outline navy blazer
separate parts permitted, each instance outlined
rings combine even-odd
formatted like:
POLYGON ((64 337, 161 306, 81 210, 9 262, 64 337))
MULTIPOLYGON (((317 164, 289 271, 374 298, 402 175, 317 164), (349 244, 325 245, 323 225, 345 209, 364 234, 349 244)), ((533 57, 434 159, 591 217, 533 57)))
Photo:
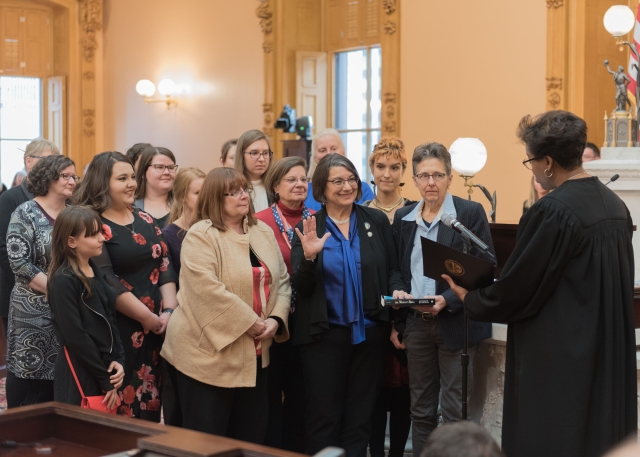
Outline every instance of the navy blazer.
MULTIPOLYGON (((436 295, 442 295, 449 305, 438 314, 438 318, 445 345, 450 349, 460 349, 463 344, 463 304, 453 292, 445 280, 436 280, 436 295)), ((392 228, 398 249, 400 267, 406 291, 411 291, 411 258, 417 227, 416 221, 407 221, 401 220, 415 208, 419 202, 397 210, 392 228)), ((453 196, 453 201, 457 214, 457 220, 474 233, 489 246, 489 250, 495 257, 488 220, 482 206, 478 203, 453 196)), ((462 237, 451 228, 441 223, 438 228, 437 242, 446 246, 462 251, 463 245, 462 237)), ((491 337, 491 323, 479 322, 469 320, 469 344, 474 344, 491 337)), ((469 253, 497 264, 495 259, 473 247, 469 253)), ((402 322, 406 317, 409 311, 404 310, 394 324, 399 332, 403 329, 402 322)))

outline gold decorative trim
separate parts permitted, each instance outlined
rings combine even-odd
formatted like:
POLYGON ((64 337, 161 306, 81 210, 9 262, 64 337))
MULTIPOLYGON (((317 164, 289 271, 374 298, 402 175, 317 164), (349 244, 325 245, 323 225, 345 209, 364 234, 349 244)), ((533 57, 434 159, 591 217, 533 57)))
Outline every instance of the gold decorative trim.
POLYGON ((264 125, 262 130, 265 135, 270 136, 273 134, 273 120, 274 116, 273 109, 273 104, 269 103, 266 103, 262 105, 263 107, 263 117, 264 125))
POLYGON ((560 106, 561 102, 561 97, 559 93, 557 92, 552 92, 548 97, 548 102, 552 109, 556 109, 560 106))
POLYGON ((383 8, 386 14, 389 15, 395 12, 396 10, 396 6, 397 0, 383 0, 383 8))
POLYGON ((272 13, 269 0, 262 0, 261 5, 257 8, 256 13, 260 21, 260 26, 263 34, 268 35, 272 33, 273 28, 272 19, 273 13, 272 13))
POLYGON ((549 9, 553 7, 554 8, 561 8, 559 7, 563 6, 563 0, 546 0, 547 6, 549 9))
POLYGON ((272 52, 273 48, 273 42, 271 41, 265 41, 262 46, 263 50, 265 53, 269 53, 272 52))
POLYGON ((84 35, 81 39, 82 50, 84 60, 88 62, 92 62, 98 45, 96 38, 96 32, 102 29, 102 0, 79 0, 79 22, 84 35))
POLYGON ((387 20, 384 24, 383 26, 385 33, 391 35, 395 33, 397 29, 397 26, 395 22, 390 20, 387 20))
POLYGON ((83 79, 87 80, 91 80, 95 78, 94 72, 90 71, 85 71, 83 74, 83 79))
POLYGON ((385 118, 383 121, 382 126, 383 130, 386 135, 394 135, 397 129, 396 114, 396 94, 391 92, 387 92, 383 94, 384 112, 385 118))
POLYGON ((94 136, 95 132, 94 128, 95 120, 94 121, 95 113, 95 109, 83 109, 83 122, 84 128, 83 132, 85 136, 90 137, 94 136))
POLYGON ((547 91, 554 89, 561 90, 562 90, 563 86, 563 79, 558 77, 548 77, 550 78, 546 78, 547 84, 547 91))

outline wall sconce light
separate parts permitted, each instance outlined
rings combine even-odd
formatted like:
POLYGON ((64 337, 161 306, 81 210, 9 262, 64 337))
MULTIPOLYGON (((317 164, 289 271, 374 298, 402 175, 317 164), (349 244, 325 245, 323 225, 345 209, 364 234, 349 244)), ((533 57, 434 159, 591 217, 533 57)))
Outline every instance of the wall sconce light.
POLYGON ((496 204, 497 206, 496 191, 492 195, 483 185, 472 182, 471 179, 483 168, 486 163, 487 157, 487 150, 483 143, 477 138, 459 138, 453 143, 449 149, 453 168, 465 181, 464 186, 468 188, 468 197, 470 201, 474 186, 480 188, 490 202, 492 209, 489 214, 491 218, 491 222, 496 222, 496 204))
POLYGON ((146 103, 153 103, 162 102, 166 103, 168 110, 173 106, 178 106, 178 102, 174 95, 176 91, 176 85, 171 79, 162 79, 158 84, 158 92, 166 98, 162 99, 150 99, 155 94, 156 88, 152 81, 144 79, 139 81, 136 85, 136 92, 143 97, 146 103))

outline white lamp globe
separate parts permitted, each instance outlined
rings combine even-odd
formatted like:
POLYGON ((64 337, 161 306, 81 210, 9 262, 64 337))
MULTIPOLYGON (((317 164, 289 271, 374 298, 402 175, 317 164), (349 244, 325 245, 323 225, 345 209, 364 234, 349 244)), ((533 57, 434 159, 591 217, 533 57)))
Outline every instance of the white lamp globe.
POLYGON ((473 176, 483 168, 487 159, 487 151, 483 143, 478 138, 459 138, 450 146, 449 151, 451 156, 452 166, 454 170, 463 176, 473 176))
POLYGON ((614 5, 608 9, 604 16, 604 27, 609 33, 615 37, 620 37, 625 35, 634 28, 636 20, 633 12, 627 5, 614 5))
POLYGON ((149 80, 143 79, 145 80, 140 80, 136 85, 136 90, 139 95, 144 96, 151 97, 155 92, 155 85, 149 80))
POLYGON ((158 86, 158 90, 162 95, 167 96, 172 95, 174 94, 176 90, 176 86, 174 82, 172 80, 168 79, 164 79, 159 82, 158 86))

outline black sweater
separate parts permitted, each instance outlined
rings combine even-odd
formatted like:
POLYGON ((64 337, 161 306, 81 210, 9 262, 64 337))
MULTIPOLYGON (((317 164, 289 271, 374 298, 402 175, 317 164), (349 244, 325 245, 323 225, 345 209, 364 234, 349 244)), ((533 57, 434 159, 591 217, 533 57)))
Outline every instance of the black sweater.
MULTIPOLYGON (((354 204, 358 225, 358 231, 360 239, 361 270, 364 310, 372 319, 389 322, 389 310, 380 305, 380 296, 389 295, 395 290, 404 290, 395 243, 387 216, 382 211, 354 204)), ((303 344, 319 340, 324 332, 329 328, 327 307, 323 273, 323 251, 319 253, 315 262, 306 260, 299 237, 294 233, 291 256, 292 280, 296 293, 295 329, 292 333, 292 344, 303 344)), ((318 238, 325 235, 327 211, 323 206, 315 215, 318 238)), ((296 226, 302 233, 302 221, 296 226)))
MULTIPOLYGON (((91 393, 91 387, 97 383, 102 391, 109 391, 113 389, 107 368, 111 361, 116 361, 124 366, 124 351, 116 323, 115 306, 116 297, 115 292, 105 281, 102 270, 92 265, 95 277, 91 279, 93 286, 91 296, 87 296, 85 286, 67 265, 54 273, 49 286, 49 301, 51 309, 54 331, 61 346, 65 346, 70 354, 74 368, 87 395, 99 395, 100 391, 91 393)), ((72 377, 65 376, 64 387, 60 385, 58 375, 60 371, 66 372, 68 364, 64 352, 60 352, 56 365, 56 400, 61 401, 77 395, 67 395, 68 392, 77 393, 77 387, 72 377), (60 398, 61 391, 64 398, 60 398)))

